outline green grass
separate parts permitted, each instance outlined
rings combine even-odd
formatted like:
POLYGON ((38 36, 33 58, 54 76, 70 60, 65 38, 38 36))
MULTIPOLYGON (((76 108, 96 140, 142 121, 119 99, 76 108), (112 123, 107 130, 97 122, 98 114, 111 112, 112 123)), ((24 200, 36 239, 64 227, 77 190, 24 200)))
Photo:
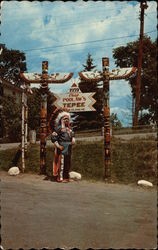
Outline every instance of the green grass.
MULTIPOLYGON (((111 144, 111 162, 110 166, 111 178, 114 182, 119 183, 136 183, 140 179, 144 179, 152 182, 156 185, 157 175, 157 150, 156 142, 154 141, 131 140, 127 142, 123 142, 118 139, 112 139, 111 144)), ((72 159, 72 163, 71 170, 76 171, 82 174, 83 179, 96 181, 99 180, 103 180, 104 172, 104 146, 103 142, 89 142, 85 143, 79 142, 73 147, 72 159)), ((26 160, 26 167, 25 172, 31 172, 38 173, 40 172, 39 145, 30 145, 28 149, 26 160)), ((11 161, 16 153, 17 149, 9 149, 11 150, 0 151, 0 169, 8 171, 8 170, 12 165, 11 161)), ((54 146, 47 146, 47 172, 50 176, 52 172, 52 165, 54 154, 54 146)), ((21 168, 21 158, 18 166, 21 168)))
POLYGON ((156 184, 157 178, 157 146, 155 141, 150 141, 146 140, 146 141, 139 140, 133 139, 135 140, 131 140, 127 143, 122 143, 120 140, 116 140, 112 142, 112 152, 111 171, 111 175, 113 179, 117 181, 126 183, 131 182, 136 182, 137 180, 144 179, 150 181, 151 181, 156 184))

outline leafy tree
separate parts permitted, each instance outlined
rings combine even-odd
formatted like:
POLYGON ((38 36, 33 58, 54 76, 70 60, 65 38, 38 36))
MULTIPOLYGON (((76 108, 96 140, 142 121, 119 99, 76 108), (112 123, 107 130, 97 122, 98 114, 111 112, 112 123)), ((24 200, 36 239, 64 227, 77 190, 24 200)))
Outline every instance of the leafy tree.
MULTIPOLYGON (((81 129, 99 128, 103 126, 103 121, 102 110, 103 106, 102 101, 102 89, 98 88, 98 84, 95 82, 87 82, 81 79, 80 80, 79 87, 82 92, 85 93, 91 92, 95 92, 95 94, 93 97, 96 101, 96 102, 93 106, 96 110, 97 111, 86 112, 82 112, 78 113, 78 119, 77 117, 78 124, 77 129, 81 129)), ((83 64, 84 70, 83 68, 83 72, 88 71, 93 71, 94 73, 94 69, 96 68, 96 65, 93 64, 93 60, 91 56, 92 55, 88 53, 86 64, 83 64)))
POLYGON ((110 123, 111 121, 112 128, 122 128, 122 125, 120 121, 117 116, 117 114, 113 113, 112 113, 110 117, 110 123))
POLYGON ((36 129, 40 127, 40 93, 39 89, 35 88, 32 88, 32 92, 33 92, 32 94, 28 95, 28 125, 29 129, 34 130, 38 130, 36 129))
MULTIPOLYGON (((38 134, 40 130, 40 119, 41 95, 41 89, 36 88, 32 88, 32 90, 33 94, 29 95, 28 98, 28 123, 29 129, 34 130, 36 130, 38 134)), ((55 97, 54 96, 50 91, 49 89, 46 91, 47 95, 47 119, 48 121, 50 117, 53 110, 53 102, 55 101, 55 97)))
POLYGON ((5 97, 1 97, 1 102, 3 107, 2 110, 3 129, 4 134, 13 142, 20 141, 21 139, 21 111, 19 106, 16 102, 16 100, 14 97, 6 96, 5 97))
MULTIPOLYGON (((158 120, 157 107, 157 97, 158 93, 157 82, 157 42, 152 42, 150 38, 151 37, 145 36, 143 39, 143 57, 142 66, 141 85, 140 106, 140 110, 143 115, 139 118, 139 124, 148 124, 153 123, 158 120), (145 110, 148 112, 143 112, 145 110)), ((129 43, 128 42, 126 46, 122 46, 117 48, 113 50, 113 57, 115 58, 115 62, 117 66, 122 67, 129 67, 133 66, 137 67, 138 57, 139 40, 138 40, 129 43)), ((131 86, 133 98, 135 98, 136 94, 136 76, 128 80, 131 86)))
MULTIPOLYGON (((26 71, 26 60, 25 55, 24 53, 19 51, 20 50, 10 50, 5 47, 5 45, 3 45, 3 49, 1 54, 0 57, 0 73, 1 79, 4 79, 14 83, 15 84, 19 86, 22 84, 22 81, 19 76, 20 71, 26 71)), ((2 46, 0 43, 0 47, 2 46)))

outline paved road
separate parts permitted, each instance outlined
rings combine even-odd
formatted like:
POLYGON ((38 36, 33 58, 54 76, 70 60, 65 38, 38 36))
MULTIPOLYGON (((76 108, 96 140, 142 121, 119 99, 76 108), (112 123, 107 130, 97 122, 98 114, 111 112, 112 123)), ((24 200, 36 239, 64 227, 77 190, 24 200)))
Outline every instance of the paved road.
POLYGON ((114 135, 114 137, 126 140, 129 140, 133 138, 146 139, 146 138, 150 139, 151 138, 155 138, 156 140, 157 136, 157 133, 155 132, 151 133, 141 133, 137 134, 139 133, 133 134, 126 134, 118 135, 114 135))
POLYGON ((20 248, 27 249, 33 248, 38 249, 46 247, 49 249, 59 248, 70 249, 74 247, 81 249, 94 248, 92 249, 100 248, 107 249, 111 248, 116 249, 152 249, 156 248, 156 243, 157 227, 156 223, 157 219, 157 201, 156 188, 149 189, 145 189, 135 186, 112 184, 107 184, 99 182, 95 183, 83 181, 68 183, 57 183, 43 180, 43 176, 27 174, 21 174, 15 177, 9 176, 4 172, 0 172, 1 178, 1 224, 2 246, 6 249, 10 248, 15 250, 20 248))

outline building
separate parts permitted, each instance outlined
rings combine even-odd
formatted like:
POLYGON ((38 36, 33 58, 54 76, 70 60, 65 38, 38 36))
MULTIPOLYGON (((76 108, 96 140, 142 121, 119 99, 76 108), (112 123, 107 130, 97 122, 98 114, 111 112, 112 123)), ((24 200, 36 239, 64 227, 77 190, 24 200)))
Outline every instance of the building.
MULTIPOLYGON (((4 80, 0 80, 0 97, 10 96, 15 98, 17 104, 21 105, 21 101, 22 89, 20 87, 16 86, 8 81, 4 80)), ((3 138, 5 136, 4 133, 3 124, 2 115, 2 111, 3 107, 1 101, 0 102, 0 138, 3 138)))
POLYGON ((3 80, 1 83, 1 90, 2 96, 10 96, 15 97, 15 99, 18 105, 19 103, 20 105, 21 101, 22 88, 19 87, 14 85, 15 84, 10 83, 9 81, 3 80))

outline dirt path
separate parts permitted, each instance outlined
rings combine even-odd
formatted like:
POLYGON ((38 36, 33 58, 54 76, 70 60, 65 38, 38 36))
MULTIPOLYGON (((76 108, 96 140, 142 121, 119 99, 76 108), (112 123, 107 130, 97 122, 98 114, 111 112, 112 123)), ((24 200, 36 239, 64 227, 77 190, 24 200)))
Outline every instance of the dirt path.
POLYGON ((57 183, 49 181, 44 181, 44 176, 28 174, 21 174, 15 177, 8 176, 6 172, 0 172, 1 178, 1 227, 2 245, 4 249, 20 249, 18 248, 28 249, 32 248, 41 249, 45 247, 49 249, 59 248, 70 249, 75 247, 81 249, 93 248, 114 249, 127 249, 131 248, 140 249, 152 249, 156 248, 156 243, 157 227, 156 223, 157 219, 157 198, 156 189, 145 189, 135 186, 112 184, 107 184, 99 182, 95 183, 83 181, 68 183, 57 183))

